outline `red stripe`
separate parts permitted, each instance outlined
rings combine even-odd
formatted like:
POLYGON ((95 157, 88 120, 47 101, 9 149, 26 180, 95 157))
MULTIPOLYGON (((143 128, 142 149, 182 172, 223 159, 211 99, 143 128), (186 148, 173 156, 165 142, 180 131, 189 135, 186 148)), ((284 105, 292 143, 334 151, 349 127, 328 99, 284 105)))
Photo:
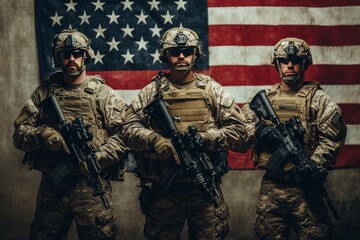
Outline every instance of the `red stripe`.
POLYGON ((156 76, 158 72, 159 71, 153 70, 149 70, 137 71, 131 70, 133 71, 88 71, 88 74, 93 75, 101 75, 105 80, 108 85, 115 89, 132 90, 136 89, 140 89, 146 86, 151 81, 152 77, 156 76))
POLYGON ((209 25, 209 46, 232 45, 246 46, 257 45, 275 45, 279 40, 290 36, 297 37, 304 39, 309 45, 330 46, 360 45, 360 25, 324 26, 300 25, 282 26, 262 25, 209 25))
POLYGON ((250 150, 245 153, 238 153, 230 151, 228 158, 228 162, 231 169, 240 169, 238 168, 245 169, 253 169, 255 168, 252 160, 252 154, 251 150, 250 150))
POLYGON ((359 167, 360 165, 360 146, 358 145, 345 145, 341 151, 340 152, 335 165, 335 168, 354 167, 359 167))
MULTIPOLYGON (((336 163, 333 168, 357 167, 360 167, 360 146, 358 145, 345 145, 338 155, 336 163)), ((245 153, 240 153, 230 152, 228 158, 229 165, 231 169, 256 169, 254 166, 252 159, 252 154, 251 150, 250 150, 245 153)))
POLYGON ((243 1, 235 0, 208 0, 208 7, 212 7, 233 6, 297 6, 316 7, 320 7, 343 6, 351 6, 360 5, 360 0, 331 0, 321 1, 305 0, 299 1, 277 0, 241 0, 243 1))
POLYGON ((360 104, 355 104, 339 104, 339 106, 342 110, 342 115, 344 120, 346 124, 360 124, 360 104))
MULTIPOLYGON (((212 66, 209 71, 202 71, 208 74, 224 86, 241 85, 271 85, 276 83, 280 80, 279 74, 275 69, 273 65, 262 65, 258 66, 212 66)), ((305 79, 318 81, 321 84, 326 85, 347 84, 347 85, 359 83, 360 69, 360 65, 311 65, 305 73, 305 79)))
MULTIPOLYGON (((205 71, 198 71, 210 75, 217 81, 224 86, 245 85, 272 85, 279 81, 279 76, 272 65, 264 65, 260 66, 214 66, 205 71)), ((312 65, 306 72, 306 79, 311 80, 315 80, 324 85, 331 84, 359 84, 360 69, 359 65, 312 65)), ((88 71, 88 74, 93 75, 100 74, 113 89, 127 89, 129 90, 140 89, 147 85, 150 81, 158 72, 157 70, 149 71, 146 70, 142 71, 88 71)))

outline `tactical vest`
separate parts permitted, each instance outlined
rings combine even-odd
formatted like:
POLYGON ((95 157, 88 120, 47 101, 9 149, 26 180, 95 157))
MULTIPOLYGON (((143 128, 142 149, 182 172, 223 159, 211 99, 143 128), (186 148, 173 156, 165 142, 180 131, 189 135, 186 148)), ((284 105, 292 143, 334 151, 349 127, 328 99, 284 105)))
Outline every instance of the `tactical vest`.
MULTIPOLYGON (((88 143, 97 148, 108 138, 107 133, 104 125, 103 124, 102 116, 98 114, 96 102, 96 97, 101 85, 105 83, 100 77, 94 76, 88 76, 84 84, 76 88, 66 88, 55 81, 49 84, 49 94, 55 95, 63 112, 67 122, 71 122, 78 116, 82 116, 85 124, 90 125, 89 131, 91 131, 93 135, 93 140, 88 143)), ((58 164, 59 161, 62 161, 65 155, 49 151, 45 149, 41 157, 39 169, 44 168, 46 172, 58 164)), ((55 122, 53 118, 42 113, 41 120, 41 124, 52 127, 57 130, 60 130, 61 126, 59 123, 55 122)), ((70 174, 80 174, 79 169, 75 168, 70 174)))
MULTIPOLYGON (((304 147, 306 152, 311 156, 315 149, 316 145, 318 141, 318 136, 316 124, 316 120, 311 111, 311 102, 316 90, 320 89, 320 85, 316 82, 313 81, 309 82, 305 82, 303 87, 295 94, 291 96, 285 94, 281 94, 280 89, 280 83, 276 84, 266 93, 273 107, 281 122, 284 122, 293 116, 299 117, 303 127, 306 129, 306 133, 304 137, 304 147)), ((254 160, 256 165, 260 167, 265 167, 267 163, 271 156, 271 153, 264 151, 260 149, 255 149, 254 154, 255 159, 254 160)), ((287 162, 284 167, 285 172, 286 171, 294 167, 294 164, 291 162, 287 162)))
MULTIPOLYGON (((170 113, 175 118, 175 124, 179 132, 184 132, 190 124, 196 126, 198 131, 201 132, 215 127, 215 122, 209 100, 207 99, 206 92, 209 92, 210 85, 209 81, 211 77, 201 74, 196 74, 195 85, 189 89, 185 88, 177 88, 170 83, 165 77, 161 80, 161 89, 163 96, 163 98, 170 113)), ((157 182, 173 163, 170 161, 164 161, 152 159, 146 159, 140 160, 138 160, 141 173, 144 172, 153 180, 157 182)), ((150 127, 156 132, 163 134, 163 130, 160 125, 150 119, 149 122, 150 127)))
MULTIPOLYGON (((168 81, 166 85, 162 85, 162 90, 163 98, 170 113, 174 118, 176 126, 179 132, 184 132, 189 125, 193 125, 197 127, 198 131, 201 132, 214 127, 215 125, 208 99, 206 97, 206 92, 210 86, 207 79, 205 75, 196 74, 195 86, 189 89, 185 88, 176 88, 170 83, 168 81)), ((158 132, 162 132, 162 129, 155 123, 151 123, 152 127, 158 132)))

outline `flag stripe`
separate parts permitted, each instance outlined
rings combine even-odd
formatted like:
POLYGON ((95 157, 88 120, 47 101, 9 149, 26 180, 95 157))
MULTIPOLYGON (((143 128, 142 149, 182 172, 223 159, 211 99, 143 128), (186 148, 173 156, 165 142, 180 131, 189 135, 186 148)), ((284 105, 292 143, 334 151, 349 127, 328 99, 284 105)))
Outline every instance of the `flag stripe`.
MULTIPOLYGON (((342 113, 344 120, 354 130, 352 131, 349 130, 348 133, 349 144, 360 144, 360 137, 359 139, 360 134, 359 130, 357 129, 360 129, 359 121, 360 117, 360 103, 352 104, 344 103, 346 104, 339 104, 340 108, 342 109, 342 113), (355 132, 359 133, 359 134, 354 134, 355 132), (350 140, 350 135, 352 136, 350 140)), ((129 103, 135 98, 139 90, 117 90, 117 93, 124 99, 129 103)), ((265 86, 255 87, 253 86, 248 88, 243 88, 245 89, 241 92, 247 92, 248 91, 257 93, 256 92, 261 89, 265 89, 269 87, 270 86, 265 86), (256 88, 256 90, 252 89, 256 88)), ((246 100, 254 95, 253 93, 248 94, 246 93, 246 96, 240 98, 244 101, 235 101, 239 104, 237 105, 242 105, 246 100)), ((236 96, 239 94, 235 94, 236 96)), ((359 102, 360 100, 356 100, 359 102)), ((224 89, 228 90, 227 88, 224 89)), ((234 89, 233 87, 232 90, 234 89)))
POLYGON ((236 45, 240 46, 259 45, 275 45, 280 39, 291 36, 306 39, 306 42, 311 46, 315 45, 324 46, 334 46, 359 45, 360 25, 323 26, 305 25, 296 25, 289 27, 285 25, 276 25, 278 26, 267 25, 209 25, 209 46, 236 45))
MULTIPOLYGON (((337 168, 352 167, 356 167, 360 166, 360 148, 356 145, 344 145, 337 158, 337 159, 336 163, 334 167, 337 168)), ((245 153, 242 153, 230 152, 228 158, 229 164, 232 169, 237 169, 239 165, 240 166, 243 166, 242 169, 254 169, 254 167, 252 159, 252 153, 253 152, 249 151, 245 153)))
POLYGON ((349 124, 347 124, 347 134, 345 142, 346 145, 359 145, 360 143, 360 137, 359 139, 360 133, 360 124, 355 125, 349 124))
MULTIPOLYGON (((212 76, 217 81, 224 86, 235 85, 270 85, 279 81, 279 74, 274 69, 274 65, 269 65, 253 66, 214 66, 206 71, 201 71, 212 76)), ((307 71, 305 75, 306 79, 319 81, 322 85, 331 84, 337 84, 341 83, 346 85, 359 83, 360 69, 360 65, 312 65, 307 71)), ((88 71, 89 74, 94 75, 99 74, 107 81, 109 85, 116 89, 140 89, 150 82, 151 78, 157 75, 158 71, 155 70, 143 71, 88 71)))
MULTIPOLYGON (((209 71, 205 72, 210 74, 212 77, 224 86, 235 85, 271 85, 279 82, 279 73, 275 71, 274 66, 267 64, 269 65, 253 66, 212 66, 209 71)), ((305 78, 309 80, 314 80, 319 82, 323 85, 332 84, 358 84, 360 80, 359 78, 360 74, 360 65, 316 65, 316 64, 309 67, 305 74, 305 78)))
MULTIPOLYGON (((280 39, 287 37, 296 37, 304 39, 310 46, 314 64, 305 72, 305 79, 318 81, 331 98, 342 108, 343 117, 349 128, 345 146, 340 154, 336 167, 360 166, 360 97, 360 16, 360 0, 295 1, 281 0, 208 0, 186 1, 182 7, 178 1, 160 1, 158 7, 152 7, 145 1, 134 1, 131 7, 112 1, 105 1, 101 6, 78 1, 76 7, 59 0, 35 0, 38 48, 40 59, 41 75, 44 79, 52 71, 50 46, 53 34, 69 26, 79 29, 92 39, 92 46, 95 52, 95 60, 88 65, 88 74, 99 74, 129 103, 160 69, 167 69, 166 65, 158 61, 158 40, 165 30, 173 26, 184 26, 194 30, 199 34, 205 57, 196 62, 195 69, 211 76, 233 95, 237 104, 241 105, 259 90, 268 88, 279 81, 279 74, 270 63, 273 47, 280 39)), ((234 169, 254 169, 249 150, 247 154, 231 154, 229 161, 234 169)))
POLYGON ((238 24, 245 25, 316 25, 322 26, 343 25, 356 25, 360 24, 360 6, 328 7, 319 8, 305 7, 282 7, 244 6, 240 7, 212 7, 208 8, 209 20, 208 18, 209 25, 234 25, 238 24))
POLYGON ((360 5, 360 0, 331 0, 321 1, 307 0, 297 1, 279 0, 273 1, 275 0, 240 0, 242 1, 236 0, 225 0, 227 1, 219 0, 208 0, 208 7, 229 6, 284 6, 293 7, 297 6, 316 7, 342 6, 351 6, 360 5))
MULTIPOLYGON (((348 103, 360 103, 359 92, 360 94, 360 85, 322 85, 322 87, 335 102, 339 104, 348 103)), ((255 95, 259 91, 263 89, 267 89, 271 87, 270 85, 258 85, 254 86, 224 86, 225 90, 229 92, 235 99, 236 103, 243 103, 249 98, 255 95)), ((130 97, 135 97, 139 90, 118 90, 120 95, 124 96, 127 101, 131 100, 125 96, 130 97)))
POLYGON ((359 167, 360 165, 360 157, 359 159, 360 153, 360 149, 359 144, 357 145, 344 145, 337 158, 337 163, 336 161, 335 167, 359 167))
MULTIPOLYGON (((360 85, 322 85, 322 87, 335 102, 339 104, 348 103, 353 103, 360 104, 359 92, 360 94, 360 85)), ((238 86, 224 86, 225 90, 229 92, 235 99, 236 103, 243 103, 249 98, 255 95, 259 90, 263 89, 267 89, 271 87, 270 85, 242 85, 238 86)), ((139 90, 118 90, 121 95, 130 97, 131 96, 135 97, 139 90), (125 94, 122 94, 121 91, 124 91, 125 94)), ((113 87, 117 90, 119 88, 113 87)), ((111 81, 111 86, 113 83, 111 81)), ((126 99, 127 101, 130 99, 126 99)))
MULTIPOLYGON (((209 62, 210 66, 237 65, 265 65, 270 63, 273 50, 271 47, 267 46, 211 46, 209 49, 209 62)), ((360 45, 354 45, 350 46, 312 46, 311 50, 313 57, 314 63, 319 64, 326 64, 349 65, 360 64, 360 45)))
MULTIPOLYGON (((344 103, 360 103, 359 92, 360 94, 360 85, 322 85, 322 87, 327 94, 331 96, 332 100, 339 104, 344 103)), ((268 89, 272 86, 268 85, 263 86, 224 86, 225 90, 231 94, 235 99, 236 103, 244 103, 248 99, 253 96, 259 91, 263 89, 268 89)))
MULTIPOLYGON (((339 104, 339 105, 342 110, 342 115, 346 124, 360 124, 360 104, 339 104)), ((356 136, 359 138, 360 134, 359 136, 356 136)))

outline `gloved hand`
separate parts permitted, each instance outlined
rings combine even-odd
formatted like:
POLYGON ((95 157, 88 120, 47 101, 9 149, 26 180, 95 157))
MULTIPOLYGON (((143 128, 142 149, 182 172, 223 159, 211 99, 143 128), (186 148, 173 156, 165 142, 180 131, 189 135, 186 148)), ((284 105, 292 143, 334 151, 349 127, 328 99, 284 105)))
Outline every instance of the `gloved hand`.
POLYGON ((269 145, 276 146, 276 145, 280 140, 278 135, 276 131, 274 126, 261 123, 256 127, 255 134, 255 135, 259 143, 265 145, 269 145))
POLYGON ((227 149, 228 147, 228 145, 224 134, 220 130, 216 129, 210 129, 203 132, 199 132, 203 139, 204 140, 206 149, 210 151, 222 151, 227 149))
POLYGON ((177 164, 180 165, 180 160, 178 155, 170 139, 166 138, 165 138, 159 134, 154 132, 155 133, 150 134, 149 139, 150 145, 159 156, 161 160, 165 160, 170 159, 172 156, 177 164))
POLYGON ((328 173, 326 169, 322 166, 320 166, 314 163, 315 164, 307 164, 303 166, 298 166, 293 169, 293 172, 295 180, 309 186, 314 185, 319 185, 323 184, 326 180, 326 178, 328 173))
POLYGON ((44 143, 45 147, 51 151, 58 151, 63 150, 68 154, 70 154, 70 152, 64 140, 64 139, 60 133, 54 129, 50 127, 46 127, 42 130, 41 135, 41 137, 44 143))

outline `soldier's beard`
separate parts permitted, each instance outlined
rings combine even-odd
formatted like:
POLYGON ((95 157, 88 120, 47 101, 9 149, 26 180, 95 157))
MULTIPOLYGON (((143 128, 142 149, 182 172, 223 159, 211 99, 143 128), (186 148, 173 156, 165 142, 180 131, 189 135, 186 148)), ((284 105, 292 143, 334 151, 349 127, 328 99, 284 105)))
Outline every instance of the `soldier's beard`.
POLYGON ((178 74, 185 75, 192 69, 193 65, 193 63, 179 66, 177 66, 177 62, 173 64, 171 64, 171 66, 178 74))
POLYGON ((77 64, 78 63, 72 62, 63 67, 63 71, 66 75, 71 76, 79 76, 81 74, 85 67, 81 67, 77 64), (75 66, 76 70, 73 69, 75 66))

